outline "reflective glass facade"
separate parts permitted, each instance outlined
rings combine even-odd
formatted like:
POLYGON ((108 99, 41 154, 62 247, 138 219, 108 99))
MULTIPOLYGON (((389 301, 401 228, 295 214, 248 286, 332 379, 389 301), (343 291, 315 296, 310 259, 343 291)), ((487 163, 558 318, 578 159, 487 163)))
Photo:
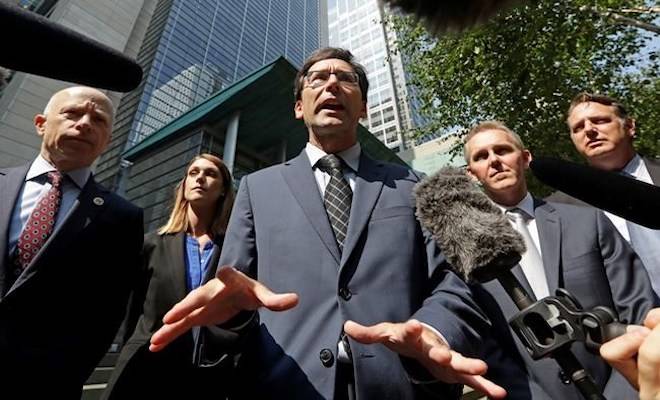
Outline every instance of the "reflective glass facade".
POLYGON ((349 49, 366 69, 370 85, 368 99, 368 117, 360 122, 388 147, 396 151, 407 148, 405 133, 415 125, 415 116, 409 102, 410 100, 402 62, 398 54, 391 52, 390 48, 395 39, 395 33, 385 28, 381 22, 385 11, 378 0, 328 0, 329 45, 349 49))
POLYGON ((127 148, 140 141, 216 92, 280 56, 284 56, 296 66, 300 66, 306 56, 321 46, 321 35, 319 19, 323 0, 172 0, 168 13, 152 23, 165 24, 161 34, 153 38, 154 43, 144 43, 143 48, 155 48, 155 54, 146 78, 144 87, 130 131, 127 148))

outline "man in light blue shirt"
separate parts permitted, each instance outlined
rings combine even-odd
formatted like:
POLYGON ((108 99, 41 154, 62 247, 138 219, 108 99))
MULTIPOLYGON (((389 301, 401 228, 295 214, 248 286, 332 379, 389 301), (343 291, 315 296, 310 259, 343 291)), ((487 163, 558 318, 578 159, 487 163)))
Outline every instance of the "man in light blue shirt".
MULTIPOLYGON (((637 153, 634 147, 634 141, 637 134, 635 120, 628 112, 624 105, 615 99, 604 95, 586 93, 578 93, 572 101, 567 114, 567 121, 571 137, 577 151, 582 154, 591 166, 603 170, 617 172, 628 177, 656 186, 660 185, 660 162, 657 158, 645 157, 637 153)), ((648 272, 656 294, 660 297, 660 230, 653 230, 626 220, 609 212, 605 212, 618 231, 630 244, 642 260, 648 272)), ((553 201, 581 205, 585 204, 563 193, 559 192, 547 198, 553 201)))

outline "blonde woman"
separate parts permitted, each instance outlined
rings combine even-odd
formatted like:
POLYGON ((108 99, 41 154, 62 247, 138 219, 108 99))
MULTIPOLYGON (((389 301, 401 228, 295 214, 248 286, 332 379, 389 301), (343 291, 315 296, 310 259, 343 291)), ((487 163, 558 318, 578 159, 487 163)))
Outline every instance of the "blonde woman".
POLYGON ((144 278, 135 293, 126 321, 126 336, 130 336, 126 342, 105 393, 106 399, 149 398, 192 398, 199 395, 212 394, 215 399, 225 399, 223 380, 229 378, 233 365, 233 358, 229 350, 238 333, 214 327, 197 328, 180 338, 163 352, 151 353, 148 346, 151 335, 161 327, 164 314, 188 293, 214 276, 234 198, 231 175, 221 159, 209 154, 202 154, 193 158, 176 188, 173 208, 167 223, 157 231, 146 235, 143 250, 144 278))

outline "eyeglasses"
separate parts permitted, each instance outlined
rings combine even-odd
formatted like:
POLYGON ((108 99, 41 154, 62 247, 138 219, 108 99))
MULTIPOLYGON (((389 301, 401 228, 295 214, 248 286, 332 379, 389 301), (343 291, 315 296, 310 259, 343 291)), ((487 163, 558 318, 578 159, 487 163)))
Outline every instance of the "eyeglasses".
POLYGON ((317 71, 308 71, 305 75, 305 80, 308 86, 312 88, 317 88, 325 85, 330 78, 330 76, 334 74, 340 84, 345 85, 357 85, 359 81, 359 77, 357 73, 349 71, 336 71, 332 72, 327 70, 319 70, 317 71))

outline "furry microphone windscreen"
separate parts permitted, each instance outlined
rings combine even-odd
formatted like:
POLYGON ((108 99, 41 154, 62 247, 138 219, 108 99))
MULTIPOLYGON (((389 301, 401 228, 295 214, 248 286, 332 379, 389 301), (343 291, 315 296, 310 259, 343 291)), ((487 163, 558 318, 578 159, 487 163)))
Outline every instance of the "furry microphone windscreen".
POLYGON ((485 282, 495 278, 504 270, 508 270, 517 264, 525 250, 524 241, 518 232, 512 227, 504 214, 477 186, 466 174, 463 170, 452 167, 446 167, 417 184, 414 190, 417 208, 416 215, 422 226, 429 231, 448 261, 457 273, 467 282, 485 282))
POLYGON ((502 9, 517 1, 513 0, 474 0, 454 1, 432 0, 383 0, 395 9, 400 10, 405 13, 411 14, 419 20, 421 20, 431 33, 435 34, 447 31, 456 30, 462 30, 484 21, 502 9))

